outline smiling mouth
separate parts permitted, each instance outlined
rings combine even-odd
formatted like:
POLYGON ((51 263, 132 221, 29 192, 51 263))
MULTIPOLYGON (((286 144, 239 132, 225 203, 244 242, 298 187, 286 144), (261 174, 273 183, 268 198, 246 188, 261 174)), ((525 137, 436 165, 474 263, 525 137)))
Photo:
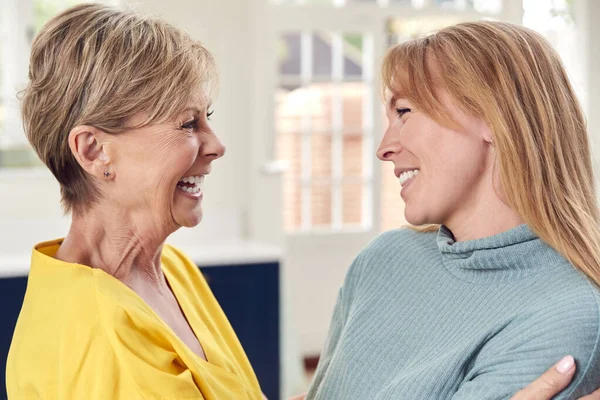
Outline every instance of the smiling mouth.
POLYGON ((398 178, 401 186, 404 186, 419 174, 419 169, 413 169, 415 170, 407 171, 403 172, 398 178))
POLYGON ((178 189, 186 193, 192 194, 192 195, 200 193, 202 190, 202 184, 204 180, 204 175, 198 175, 194 176, 190 176, 184 177, 177 183, 177 189, 178 189))

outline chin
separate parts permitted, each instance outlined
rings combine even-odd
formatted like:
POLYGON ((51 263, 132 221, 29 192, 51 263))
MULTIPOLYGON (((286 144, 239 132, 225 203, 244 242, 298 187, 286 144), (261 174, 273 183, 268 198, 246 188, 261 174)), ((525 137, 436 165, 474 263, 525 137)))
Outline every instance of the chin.
POLYGON ((409 209, 409 207, 406 207, 404 214, 406 221, 410 224, 414 226, 418 226, 435 223, 430 221, 422 211, 418 210, 409 209))
POLYGON ((190 228, 197 226, 202 220, 203 214, 201 210, 196 211, 187 213, 187 215, 182 215, 175 218, 175 220, 180 226, 190 228))

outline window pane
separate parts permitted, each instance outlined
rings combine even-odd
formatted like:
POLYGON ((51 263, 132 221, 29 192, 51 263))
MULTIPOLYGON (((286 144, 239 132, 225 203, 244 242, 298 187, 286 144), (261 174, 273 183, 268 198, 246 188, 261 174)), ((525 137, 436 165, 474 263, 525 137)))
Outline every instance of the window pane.
POLYGON ((331 207, 332 188, 328 182, 322 182, 318 183, 314 183, 311 188, 311 207, 312 219, 311 221, 313 226, 330 226, 332 218, 331 207))
POLYGON ((357 183, 346 183, 342 185, 343 207, 343 223, 346 225, 360 224, 362 220, 363 185, 359 182, 357 183))
POLYGON ((363 34, 345 34, 343 37, 343 49, 344 59, 343 66, 344 76, 354 77, 358 77, 362 76, 363 70, 363 34))
POLYGON ((301 39, 299 33, 286 33, 281 36, 278 41, 278 48, 277 48, 279 60, 279 66, 280 74, 285 75, 299 75, 301 72, 301 39))
POLYGON ((359 135, 344 135, 343 140, 343 175, 346 176, 359 177, 363 175, 363 137, 359 135))
POLYGON ((343 84, 342 92, 343 96, 343 128, 345 132, 350 132, 359 133, 363 131, 363 113, 365 98, 365 93, 368 89, 365 83, 358 82, 352 82, 343 84))
POLYGON ((277 137, 277 143, 276 150, 278 159, 287 160, 289 165, 283 176, 283 202, 284 226, 286 230, 297 230, 301 225, 301 204, 302 194, 300 182, 301 172, 301 160, 302 136, 297 133, 291 133, 289 134, 279 134, 277 137))
POLYGON ((283 210, 284 228, 289 231, 291 231, 299 229, 301 225, 301 186, 299 180, 283 180, 283 196, 284 206, 283 210))
POLYGON ((311 173, 313 179, 326 178, 330 178, 332 171, 332 164, 331 160, 332 152, 332 139, 330 135, 313 135, 311 138, 311 159, 312 169, 311 173))
POLYGON ((284 174, 284 180, 296 180, 301 177, 302 167, 301 163, 302 157, 301 150, 302 152, 302 135, 297 133, 291 133, 289 134, 279 134, 277 137, 277 144, 276 148, 277 154, 277 158, 281 160, 286 160, 288 163, 288 167, 284 174))
POLYGON ((332 73, 332 44, 331 46, 332 39, 331 35, 326 33, 315 33, 312 37, 312 65, 313 67, 312 72, 314 77, 322 77, 330 78, 332 73))
POLYGON ((312 119, 311 124, 312 130, 315 134, 332 132, 331 131, 333 121, 332 108, 332 96, 333 88, 331 84, 321 83, 315 83, 306 89, 305 100, 306 102, 303 110, 300 111, 309 113, 312 119))

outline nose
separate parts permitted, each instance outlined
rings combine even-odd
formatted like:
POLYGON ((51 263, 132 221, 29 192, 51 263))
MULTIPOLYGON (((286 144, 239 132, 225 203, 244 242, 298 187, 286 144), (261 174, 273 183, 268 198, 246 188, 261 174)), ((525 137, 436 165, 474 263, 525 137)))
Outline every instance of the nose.
POLYGON ((388 127, 376 152, 378 158, 382 161, 392 161, 395 155, 401 152, 403 148, 398 139, 394 137, 392 130, 388 127))
POLYGON ((207 140, 201 148, 201 155, 212 159, 211 161, 222 157, 226 153, 226 148, 215 134, 211 132, 207 140))

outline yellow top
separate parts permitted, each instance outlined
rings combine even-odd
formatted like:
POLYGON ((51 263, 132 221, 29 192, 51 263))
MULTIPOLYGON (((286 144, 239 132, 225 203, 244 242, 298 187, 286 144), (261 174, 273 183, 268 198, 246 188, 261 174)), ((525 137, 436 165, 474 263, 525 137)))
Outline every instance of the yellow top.
POLYGON ((62 242, 58 240, 37 245, 33 251, 27 291, 14 334, 8 358, 6 380, 9 399, 127 399, 217 399, 262 399, 261 390, 247 357, 227 319, 196 265, 173 247, 165 245, 161 257, 163 271, 191 327, 203 346, 208 362, 192 352, 143 300, 122 282, 101 270, 78 264, 63 262, 53 258, 62 242))

